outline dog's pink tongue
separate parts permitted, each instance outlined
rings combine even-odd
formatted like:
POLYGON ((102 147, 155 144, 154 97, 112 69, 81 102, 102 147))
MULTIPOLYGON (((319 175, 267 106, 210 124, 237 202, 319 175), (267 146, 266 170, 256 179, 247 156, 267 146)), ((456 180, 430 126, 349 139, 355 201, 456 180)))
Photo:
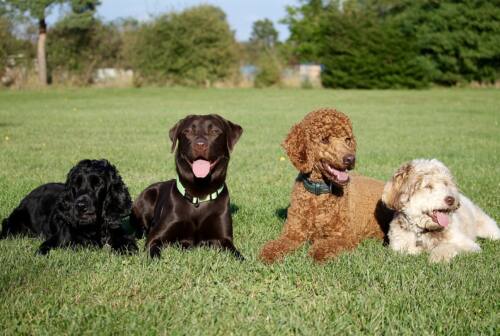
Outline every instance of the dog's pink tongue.
POLYGON ((349 177, 348 173, 344 172, 334 169, 334 175, 337 177, 338 181, 343 182, 347 181, 349 177))
POLYGON ((210 170, 210 162, 205 160, 200 160, 193 161, 192 168, 193 172, 196 177, 199 178, 203 178, 207 176, 209 174, 210 170))
POLYGON ((436 211, 436 217, 438 224, 442 226, 443 227, 447 227, 449 223, 449 218, 448 214, 438 211, 436 211))

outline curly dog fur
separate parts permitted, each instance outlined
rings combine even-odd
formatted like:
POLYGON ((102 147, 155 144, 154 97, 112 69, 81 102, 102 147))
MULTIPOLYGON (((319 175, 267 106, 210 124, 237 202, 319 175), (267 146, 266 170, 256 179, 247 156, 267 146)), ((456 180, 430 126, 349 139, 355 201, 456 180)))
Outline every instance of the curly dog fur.
POLYGON ((338 110, 325 108, 311 112, 299 123, 292 128, 283 145, 293 165, 313 182, 324 182, 331 186, 333 192, 317 195, 306 190, 302 182, 298 178, 293 188, 287 219, 281 237, 265 244, 259 256, 266 264, 281 259, 307 241, 313 243, 309 254, 317 261, 322 261, 335 256, 341 252, 356 247, 363 239, 371 237, 379 239, 384 238, 386 229, 393 215, 392 211, 388 210, 380 200, 384 186, 383 182, 366 177, 353 175, 345 182, 347 170, 353 168, 356 143, 349 118, 338 110))
POLYGON ((126 232, 122 226, 122 218, 130 213, 131 199, 128 190, 116 168, 106 160, 82 160, 70 170, 65 183, 50 183, 40 186, 29 193, 3 222, 0 239, 10 236, 20 235, 37 236, 46 239, 37 252, 46 255, 51 249, 59 247, 88 246, 101 247, 108 242, 114 250, 121 252, 135 252, 137 248, 134 234, 126 232))
POLYGON ((475 252, 480 251, 480 247, 475 241, 477 237, 488 238, 496 240, 500 239, 500 230, 495 221, 464 195, 460 193, 452 175, 448 168, 441 162, 437 160, 417 159, 402 165, 395 173, 385 187, 382 197, 383 202, 389 207, 395 210, 396 214, 390 225, 388 236, 391 248, 396 251, 408 254, 418 254, 424 251, 430 251, 429 257, 431 262, 448 261, 458 254, 464 252, 475 252))

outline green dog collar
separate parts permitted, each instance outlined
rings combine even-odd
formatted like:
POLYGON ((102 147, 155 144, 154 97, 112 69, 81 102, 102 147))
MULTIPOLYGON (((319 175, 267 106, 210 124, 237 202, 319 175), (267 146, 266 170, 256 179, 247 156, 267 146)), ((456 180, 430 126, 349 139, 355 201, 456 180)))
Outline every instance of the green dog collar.
POLYGON ((176 178, 176 185, 177 189, 181 195, 192 203, 197 207, 198 207, 200 203, 202 203, 214 200, 221 194, 224 188, 224 184, 214 192, 205 196, 206 197, 199 198, 201 197, 194 197, 188 194, 180 181, 178 175, 176 178))
POLYGON ((310 180, 309 179, 305 174, 300 173, 297 178, 297 180, 302 182, 304 186, 305 189, 315 195, 327 194, 332 193, 332 185, 324 182, 314 182, 310 180))

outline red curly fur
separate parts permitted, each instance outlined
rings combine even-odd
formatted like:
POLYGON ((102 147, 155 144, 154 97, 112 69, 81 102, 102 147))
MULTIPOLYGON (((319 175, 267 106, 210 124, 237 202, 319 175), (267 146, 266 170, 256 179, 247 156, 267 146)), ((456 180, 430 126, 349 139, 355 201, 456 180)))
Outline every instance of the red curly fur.
MULTIPOLYGON (((260 254, 261 260, 268 263, 281 259, 307 241, 313 243, 309 254, 317 261, 322 261, 335 256, 342 251, 354 248, 364 239, 370 237, 382 239, 392 216, 392 212, 385 208, 380 200, 384 186, 384 182, 354 174, 346 186, 342 187, 338 186, 334 193, 315 195, 305 189, 302 181, 296 181, 291 196, 291 202, 283 232, 278 239, 268 242, 263 248, 260 254)), ((326 161, 337 169, 346 169, 342 158, 346 155, 355 155, 356 144, 349 118, 339 111, 332 109, 321 109, 309 113, 300 123, 293 126, 283 145, 292 163, 301 173, 308 174, 311 180, 330 182, 326 177, 322 162, 326 161)))

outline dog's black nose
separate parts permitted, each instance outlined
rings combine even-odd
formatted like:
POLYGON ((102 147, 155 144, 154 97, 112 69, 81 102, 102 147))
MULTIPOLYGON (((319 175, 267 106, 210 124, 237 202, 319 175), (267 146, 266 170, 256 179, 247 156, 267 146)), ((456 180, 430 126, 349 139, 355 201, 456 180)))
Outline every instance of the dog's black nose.
POLYGON ((445 202, 448 206, 452 206, 455 202, 455 198, 451 196, 447 196, 446 198, 445 196, 445 202))
POLYGON ((343 158, 343 162, 345 166, 349 169, 354 167, 355 163, 355 156, 350 154, 349 155, 345 155, 343 158))
POLYGON ((77 210, 80 212, 85 212, 88 208, 88 207, 87 203, 80 201, 79 200, 76 204, 77 210))

